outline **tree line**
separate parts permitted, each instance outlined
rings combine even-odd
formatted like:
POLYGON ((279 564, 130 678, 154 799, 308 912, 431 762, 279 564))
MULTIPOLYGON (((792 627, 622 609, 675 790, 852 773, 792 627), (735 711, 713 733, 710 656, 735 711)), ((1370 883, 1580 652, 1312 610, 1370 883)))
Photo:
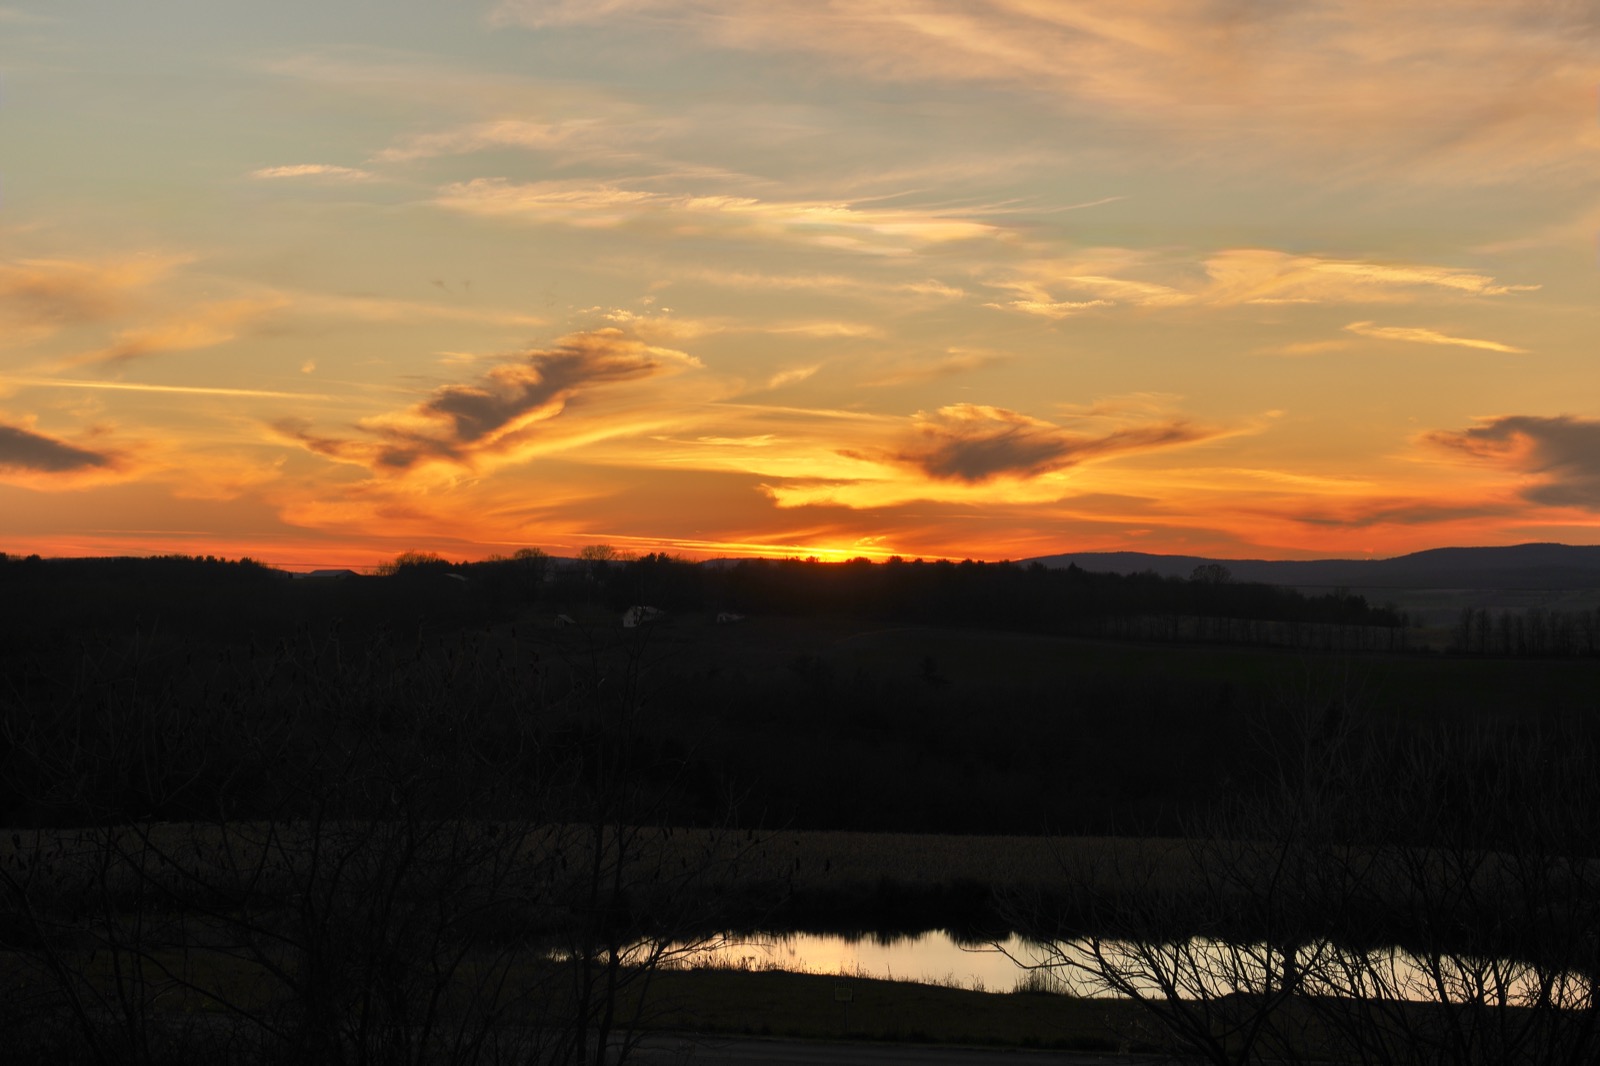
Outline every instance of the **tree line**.
POLYGON ((1593 656, 1600 652, 1600 607, 1584 610, 1567 610, 1534 606, 1522 611, 1502 610, 1495 612, 1487 608, 1463 607, 1452 631, 1451 650, 1460 654, 1501 656, 1556 657, 1593 656))
POLYGON ((1146 640, 1251 643, 1346 650, 1402 650, 1409 618, 1342 589, 1313 596, 1282 586, 1233 581, 1222 566, 1200 567, 1188 580, 1146 572, 1126 575, 1031 564, 903 560, 826 563, 811 559, 747 559, 698 563, 656 553, 627 559, 603 546, 592 546, 577 560, 557 560, 534 548, 482 561, 454 563, 433 553, 405 552, 369 579, 300 581, 251 560, 172 556, 143 559, 0 559, 0 586, 25 607, 26 625, 77 629, 142 617, 174 625, 220 617, 229 625, 281 626, 333 613, 352 622, 509 616, 538 604, 559 612, 650 605, 672 613, 704 612, 872 619, 895 624, 958 626, 1146 640))

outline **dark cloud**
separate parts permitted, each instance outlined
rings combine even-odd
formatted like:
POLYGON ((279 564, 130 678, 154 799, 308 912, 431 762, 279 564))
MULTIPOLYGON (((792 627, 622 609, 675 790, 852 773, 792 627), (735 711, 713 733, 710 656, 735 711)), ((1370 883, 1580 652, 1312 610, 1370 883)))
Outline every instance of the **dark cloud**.
POLYGON ((1422 525, 1487 517, 1504 514, 1505 507, 1493 505, 1461 505, 1439 504, 1416 500, 1394 500, 1367 504, 1340 511, 1305 512, 1292 515, 1295 520, 1310 525, 1328 528, 1357 529, 1383 525, 1422 525))
POLYGON ((979 405, 963 404, 942 408, 933 416, 920 412, 916 417, 916 440, 910 447, 888 454, 889 460, 916 468, 935 479, 979 483, 1001 476, 1031 478, 1101 456, 1193 442, 1214 435, 1179 419, 1116 429, 1100 435, 1078 433, 1005 409, 979 405))
POLYGON ((428 399, 396 415, 364 422, 362 438, 345 439, 314 434, 302 420, 276 422, 275 428, 312 451, 333 458, 363 462, 391 470, 404 470, 431 458, 469 464, 475 455, 496 452, 511 435, 532 423, 554 418, 590 391, 698 364, 683 353, 648 346, 614 328, 563 337, 556 347, 525 352, 517 360, 496 366, 472 383, 437 387, 428 399))
POLYGON ((87 470, 112 468, 117 464, 114 456, 75 446, 60 440, 19 427, 0 424, 0 470, 23 471, 42 473, 71 473, 87 470))
POLYGON ((364 460, 371 449, 363 442, 321 435, 312 432, 310 421, 300 418, 287 418, 272 422, 272 428, 285 437, 298 443, 313 453, 336 459, 364 460))
POLYGON ((1498 462, 1543 480, 1520 490, 1524 500, 1552 506, 1573 506, 1600 511, 1600 421, 1564 416, 1549 417, 1514 415, 1494 418, 1461 432, 1440 431, 1430 434, 1427 440, 1483 459, 1498 462))

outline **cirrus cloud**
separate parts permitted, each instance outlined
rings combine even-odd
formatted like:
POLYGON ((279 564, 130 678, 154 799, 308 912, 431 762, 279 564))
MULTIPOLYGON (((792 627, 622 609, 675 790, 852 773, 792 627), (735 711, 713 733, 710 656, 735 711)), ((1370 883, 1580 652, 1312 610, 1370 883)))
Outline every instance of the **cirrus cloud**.
POLYGON ((1417 327, 1380 326, 1370 321, 1362 321, 1348 324, 1343 328, 1347 331, 1370 338, 1432 345, 1466 347, 1510 354, 1526 354, 1527 350, 1489 340, 1448 335, 1431 329, 1417 327))
POLYGON ((251 172, 250 177, 265 180, 288 179, 319 179, 348 182, 372 180, 375 176, 370 171, 338 165, 324 164, 293 164, 258 169, 251 172))
POLYGON ((735 236, 795 242, 839 249, 895 254, 925 246, 992 236, 1000 231, 993 225, 948 212, 864 206, 846 202, 818 201, 765 201, 749 197, 679 195, 580 182, 556 181, 517 184, 501 179, 481 178, 447 185, 435 200, 440 207, 473 215, 511 218, 531 223, 593 229, 655 225, 676 236, 716 226, 735 236))
POLYGON ((1505 283, 1492 276, 1459 268, 1422 264, 1387 263, 1288 253, 1267 248, 1236 248, 1217 251, 1200 262, 1200 278, 1186 264, 1154 263, 1129 250, 1101 249, 1078 261, 1045 261, 1029 264, 1016 274, 990 283, 991 287, 1015 293, 1015 299, 987 303, 988 307, 1059 319, 1093 309, 1123 306, 1139 308, 1413 303, 1426 296, 1493 297, 1538 290, 1538 285, 1505 283))
POLYGON ((765 0, 503 0, 494 20, 542 30, 597 23, 660 34, 681 33, 729 50, 818 55, 855 77, 877 80, 1000 84, 1052 98, 1065 110, 1112 131, 1137 126, 1147 142, 1203 150, 1239 162, 1264 158, 1365 178, 1386 172, 1432 183, 1481 184, 1539 175, 1546 182, 1586 181, 1600 143, 1593 129, 1591 88, 1600 69, 1600 17, 1583 4, 1487 4, 1474 0, 1440 0, 1380 9, 1364 0, 1326 0, 1274 5, 1167 0, 1115 5, 1085 0, 765 0))
POLYGON ((565 145, 578 136, 593 131, 597 125, 592 121, 580 121, 551 123, 517 118, 505 118, 472 123, 466 127, 410 136, 400 143, 377 153, 374 159, 384 162, 403 162, 505 147, 548 150, 565 145))
POLYGON ((103 321, 122 310, 132 293, 160 281, 185 260, 177 257, 150 255, 120 259, 90 260, 56 259, 18 259, 0 263, 0 320, 6 323, 13 339, 36 339, 66 327, 103 321))
POLYGON ((157 322, 123 330, 109 345, 65 359, 63 365, 122 364, 147 356, 207 348, 228 342, 265 315, 288 306, 288 298, 275 296, 214 301, 193 307, 157 322))

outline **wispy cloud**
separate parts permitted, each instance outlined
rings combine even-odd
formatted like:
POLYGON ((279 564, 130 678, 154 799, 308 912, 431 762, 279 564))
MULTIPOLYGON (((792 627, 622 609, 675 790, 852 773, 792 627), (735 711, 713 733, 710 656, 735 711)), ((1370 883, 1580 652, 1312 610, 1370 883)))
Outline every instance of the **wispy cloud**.
POLYGON ((836 295, 890 295, 900 299, 908 297, 924 297, 941 300, 954 300, 963 298, 968 294, 961 288, 933 278, 900 282, 886 282, 854 275, 840 274, 791 274, 721 270, 674 265, 669 271, 674 280, 691 280, 734 289, 805 292, 821 292, 836 295))
POLYGON ((381 162, 405 162, 448 155, 455 155, 506 147, 545 150, 561 148, 596 131, 600 124, 591 118, 564 122, 548 122, 519 118, 504 118, 473 123, 457 128, 408 136, 399 143, 377 153, 373 158, 381 162))
POLYGON ((281 296, 216 301, 199 305, 155 323, 125 329, 107 346, 70 357, 63 361, 64 366, 119 364, 154 355, 208 348, 233 340, 243 330, 270 313, 288 306, 289 301, 281 296))
POLYGON ((1048 95, 1083 120, 1137 128, 1152 144, 1201 149, 1242 166, 1265 157, 1362 177, 1385 171, 1435 183, 1485 183, 1542 173, 1545 180, 1576 182, 1600 151, 1592 117, 1591 88, 1600 69, 1600 21, 1584 4, 1499 5, 1453 0, 1378 10, 1362 0, 1323 0, 1291 5, 1244 6, 1169 0, 1110 7, 1095 0, 827 0, 767 0, 506 0, 495 13, 497 22, 549 30, 597 21, 661 34, 684 33, 724 49, 821 55, 855 78, 1001 84, 1048 95))
POLYGON ((1335 351, 1348 350, 1355 342, 1345 339, 1336 339, 1296 342, 1256 349, 1256 354, 1277 355, 1292 357, 1302 357, 1320 355, 1335 351))
POLYGON ((125 309, 134 294, 166 278, 175 268, 188 260, 181 257, 153 255, 118 259, 90 260, 54 259, 18 259, 0 263, 0 320, 9 323, 12 341, 37 339, 68 327, 105 321, 125 309))
POLYGON ((991 303, 985 306, 1002 307, 1024 313, 1058 320, 1074 316, 1085 311, 1113 306, 1112 301, 1106 300, 1068 301, 1050 300, 1018 299, 1002 304, 991 303))
POLYGON ((802 366, 794 367, 775 373, 766 383, 766 389, 775 390, 804 381, 816 374, 821 368, 820 363, 802 366))
POLYGON ((193 386, 59 378, 9 377, 4 378, 5 383, 24 386, 116 391, 226 396, 246 398, 288 399, 300 401, 330 401, 336 397, 324 394, 210 386, 193 386))
POLYGON ((1386 526, 1430 526, 1505 515, 1505 505, 1501 502, 1456 502, 1404 497, 1394 498, 1381 496, 1358 501, 1345 501, 1336 506, 1323 505, 1287 512, 1294 521, 1316 527, 1355 530, 1386 526))
POLYGON ((549 320, 545 317, 507 308, 468 304, 448 304, 393 298, 346 296, 298 291, 274 292, 271 298, 285 301, 298 313, 369 323, 452 322, 528 328, 545 325, 549 320))
POLYGON ((944 356, 928 359, 905 360, 871 374, 860 382, 863 387, 891 387, 971 372, 1011 362, 1012 357, 1005 353, 985 350, 950 349, 944 356))
POLYGON ((262 168, 251 172, 251 177, 264 180, 291 179, 318 179, 345 182, 370 181, 376 176, 367 170, 338 165, 324 164, 294 164, 262 168))
POLYGON ((1268 249, 1233 249, 1216 254, 1204 262, 1209 282, 1194 295, 1204 302, 1218 304, 1266 304, 1376 302, 1408 302, 1420 291, 1443 290, 1477 296, 1497 296, 1535 290, 1540 286, 1504 284, 1490 276, 1456 268, 1411 264, 1394 264, 1290 254, 1268 249))
POLYGON ((435 202, 444 208, 476 215, 513 218, 530 223, 595 229, 653 225, 672 235, 718 227, 726 234, 750 238, 783 240, 833 248, 892 254, 929 245, 987 237, 999 232, 993 225, 953 213, 891 208, 827 201, 765 201, 749 197, 676 195, 614 186, 562 181, 516 184, 500 179, 477 179, 444 187, 435 202))
POLYGON ((605 321, 625 329, 631 334, 652 343, 678 343, 717 334, 758 334, 772 336, 794 336, 827 340, 867 339, 883 337, 884 327, 865 322, 836 319, 793 320, 785 319, 769 320, 723 316, 695 317, 678 315, 665 308, 657 312, 636 312, 626 308, 594 308, 585 309, 584 314, 596 314, 605 321))
POLYGON ((1463 269, 1419 264, 1396 264, 1292 254, 1271 249, 1242 248, 1222 250, 1202 260, 1198 278, 1171 261, 1155 263, 1131 250, 1102 250, 1100 256, 1111 263, 1038 262, 1024 267, 1018 274, 989 283, 992 287, 1017 293, 1017 298, 986 305, 1051 318, 1063 318, 1090 309, 1120 306, 1150 308, 1191 306, 1306 305, 1412 303, 1429 293, 1488 298, 1538 290, 1538 285, 1503 283, 1491 276, 1463 269), (1145 277, 1083 272, 1083 267, 1119 269, 1145 277))
POLYGON ((1418 327, 1381 326, 1369 321, 1360 321, 1343 326, 1346 331, 1370 338, 1433 345, 1464 347, 1511 354, 1525 354, 1526 350, 1490 340, 1453 336, 1430 329, 1418 327))

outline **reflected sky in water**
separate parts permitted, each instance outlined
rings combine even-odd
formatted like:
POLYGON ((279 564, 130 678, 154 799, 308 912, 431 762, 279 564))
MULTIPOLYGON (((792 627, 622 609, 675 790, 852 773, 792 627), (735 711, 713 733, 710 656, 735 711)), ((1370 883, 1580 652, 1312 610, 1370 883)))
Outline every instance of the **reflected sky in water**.
MULTIPOLYGON (((834 934, 754 934, 733 936, 696 959, 694 964, 915 982, 991 992, 1012 992, 1022 985, 1082 997, 1108 997, 1116 994, 1086 969, 1092 964, 1085 942, 1067 941, 1051 949, 1013 935, 1002 942, 961 942, 942 929, 908 937, 850 937, 834 934)), ((1525 962, 1446 955, 1430 965, 1395 947, 1358 953, 1324 942, 1297 945, 1295 964, 1307 973, 1308 987, 1317 994, 1429 1001, 1531 1002, 1545 983, 1556 1000, 1577 1003, 1592 994, 1589 982, 1576 973, 1545 974, 1525 962)), ((1219 995, 1259 986, 1268 968, 1280 973, 1282 954, 1262 944, 1230 945, 1197 938, 1151 948, 1106 941, 1101 950, 1138 986, 1154 994, 1151 966, 1164 970, 1183 997, 1219 995)))
POLYGON ((1039 948, 1014 936, 998 943, 961 944, 943 930, 893 939, 868 937, 856 939, 834 934, 736 935, 710 955, 711 964, 756 970, 777 969, 794 972, 901 980, 1009 993, 1025 974, 1016 961, 1037 962, 1043 957, 1039 948))

